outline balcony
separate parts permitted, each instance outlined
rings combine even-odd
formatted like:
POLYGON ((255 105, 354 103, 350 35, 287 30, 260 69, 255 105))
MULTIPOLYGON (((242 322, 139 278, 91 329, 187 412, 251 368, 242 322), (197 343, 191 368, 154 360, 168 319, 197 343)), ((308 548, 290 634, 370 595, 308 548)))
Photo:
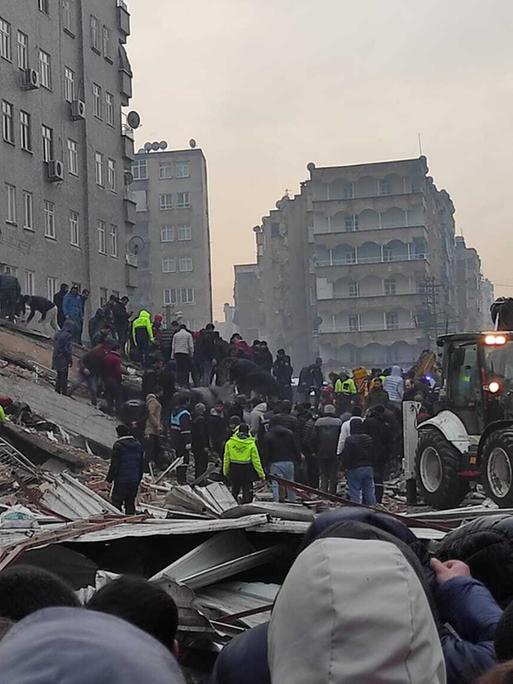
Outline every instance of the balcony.
POLYGON ((425 225, 407 225, 403 226, 384 227, 374 226, 376 227, 363 228, 353 231, 348 231, 341 227, 337 228, 332 227, 328 231, 325 227, 316 231, 314 227, 313 238, 316 244, 323 245, 328 248, 333 248, 340 244, 342 239, 345 243, 355 247, 359 246, 362 242, 369 240, 402 240, 427 239, 428 232, 425 225))
POLYGON ((331 296, 317 296, 317 305, 320 316, 327 313, 331 314, 338 303, 348 312, 355 311, 362 311, 385 306, 389 308, 408 306, 408 307, 415 306, 425 301, 426 295, 413 290, 407 292, 388 294, 383 293, 354 296, 340 296, 335 294, 331 296))
POLYGON ((135 225, 137 222, 136 204, 127 194, 123 200, 124 206, 124 214, 125 222, 129 224, 135 225))
POLYGON ((129 101, 132 97, 132 75, 123 69, 119 69, 120 86, 119 84, 122 103, 123 106, 128 106, 129 101))
POLYGON ((126 253, 126 264, 125 268, 126 280, 126 286, 130 288, 134 288, 138 286, 138 258, 136 254, 130 254, 126 253))
POLYGON ((122 35, 121 40, 122 43, 126 43, 127 39, 130 34, 130 14, 128 10, 127 4, 122 0, 117 0, 118 27, 119 30, 122 35))
POLYGON ((383 327, 376 329, 368 329, 362 325, 359 329, 350 330, 347 326, 333 326, 329 321, 322 324, 318 332, 322 344, 328 344, 334 347, 340 347, 346 344, 351 344, 359 348, 364 347, 369 344, 382 344, 389 345, 401 341, 411 344, 418 344, 420 340, 425 340, 426 334, 422 328, 416 326, 413 322, 408 325, 403 324, 396 328, 388 329, 383 327))
POLYGON ((321 268, 337 266, 349 266, 371 264, 386 264, 400 262, 417 261, 427 261, 427 255, 423 254, 409 253, 405 254, 389 255, 383 254, 383 249, 381 256, 360 256, 357 254, 347 254, 338 258, 334 257, 332 250, 329 250, 329 254, 328 258, 318 259, 315 261, 317 268, 321 268))
POLYGON ((134 136, 133 129, 128 126, 123 125, 121 130, 122 144, 122 149, 123 157, 130 161, 135 161, 134 142, 134 136))

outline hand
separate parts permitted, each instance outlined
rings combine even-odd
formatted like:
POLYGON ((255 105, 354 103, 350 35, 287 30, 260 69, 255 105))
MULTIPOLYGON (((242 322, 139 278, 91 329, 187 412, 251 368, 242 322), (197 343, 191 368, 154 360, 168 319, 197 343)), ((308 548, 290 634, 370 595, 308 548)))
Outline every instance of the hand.
POLYGON ((471 574, 469 566, 463 562, 458 560, 451 560, 444 562, 442 562, 435 558, 433 558, 430 563, 432 570, 435 572, 438 584, 442 584, 455 577, 471 577, 471 574))

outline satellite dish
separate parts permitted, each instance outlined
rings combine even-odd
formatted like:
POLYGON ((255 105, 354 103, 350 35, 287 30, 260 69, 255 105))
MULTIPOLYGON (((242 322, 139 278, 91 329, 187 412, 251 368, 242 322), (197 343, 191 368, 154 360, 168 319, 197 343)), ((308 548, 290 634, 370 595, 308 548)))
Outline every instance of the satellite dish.
POLYGON ((316 167, 314 162, 311 162, 307 164, 307 167, 306 167, 309 172, 312 172, 316 167))
POLYGON ((145 243, 143 239, 139 236, 133 236, 128 242, 128 249, 131 254, 138 254, 143 248, 145 243))
POLYGON ((125 171, 124 174, 124 181, 126 186, 131 185, 134 181, 134 179, 133 174, 129 171, 125 171))
POLYGON ((144 150, 147 152, 151 151, 152 147, 152 144, 150 142, 146 142, 144 146, 144 150))
POLYGON ((141 154, 145 152, 145 149, 144 148, 140 148, 137 152, 137 154, 141 154))
POLYGON ((159 146, 161 150, 166 150, 168 146, 168 143, 165 141, 161 141, 159 146))
POLYGON ((156 141, 151 144, 151 149, 155 151, 158 151, 160 148, 160 143, 156 141))
POLYGON ((137 129, 140 125, 141 123, 141 119, 139 113, 135 111, 130 111, 127 116, 127 122, 129 126, 133 129, 137 129))
POLYGON ((191 149, 194 149, 196 146, 197 145, 196 140, 191 138, 189 142, 191 149))

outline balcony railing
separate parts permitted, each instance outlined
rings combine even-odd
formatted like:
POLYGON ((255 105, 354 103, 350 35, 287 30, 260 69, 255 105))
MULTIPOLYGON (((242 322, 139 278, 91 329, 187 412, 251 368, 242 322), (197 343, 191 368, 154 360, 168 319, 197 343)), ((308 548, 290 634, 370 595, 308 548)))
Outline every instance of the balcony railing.
POLYGON ((366 299, 383 298, 413 296, 425 296, 425 292, 420 292, 416 290, 405 291, 396 292, 392 291, 388 292, 382 292, 366 294, 361 293, 353 294, 344 294, 340 295, 334 294, 330 296, 318 296, 316 301, 346 300, 357 300, 366 299))
POLYGON ((355 265, 385 263, 408 261, 418 261, 427 259, 427 254, 403 254, 367 257, 363 257, 351 254, 338 258, 333 258, 331 254, 329 259, 316 259, 316 267, 355 265))
POLYGON ((377 327, 374 325, 364 325, 352 326, 334 325, 329 323, 321 325, 318 331, 320 334, 331 333, 346 333, 369 332, 375 333, 395 331, 406 330, 412 330, 420 328, 415 322, 410 322, 408 323, 399 323, 392 325, 381 327, 377 327))

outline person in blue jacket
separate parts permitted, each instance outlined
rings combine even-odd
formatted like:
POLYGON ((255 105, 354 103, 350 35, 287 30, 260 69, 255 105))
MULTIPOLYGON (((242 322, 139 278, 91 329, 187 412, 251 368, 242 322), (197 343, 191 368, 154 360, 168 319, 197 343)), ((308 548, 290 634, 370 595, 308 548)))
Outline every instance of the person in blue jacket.
POLYGON ((75 325, 73 333, 73 341, 81 345, 81 333, 83 325, 84 306, 82 298, 79 293, 77 285, 73 285, 70 291, 63 297, 63 312, 66 320, 71 320, 75 325))

